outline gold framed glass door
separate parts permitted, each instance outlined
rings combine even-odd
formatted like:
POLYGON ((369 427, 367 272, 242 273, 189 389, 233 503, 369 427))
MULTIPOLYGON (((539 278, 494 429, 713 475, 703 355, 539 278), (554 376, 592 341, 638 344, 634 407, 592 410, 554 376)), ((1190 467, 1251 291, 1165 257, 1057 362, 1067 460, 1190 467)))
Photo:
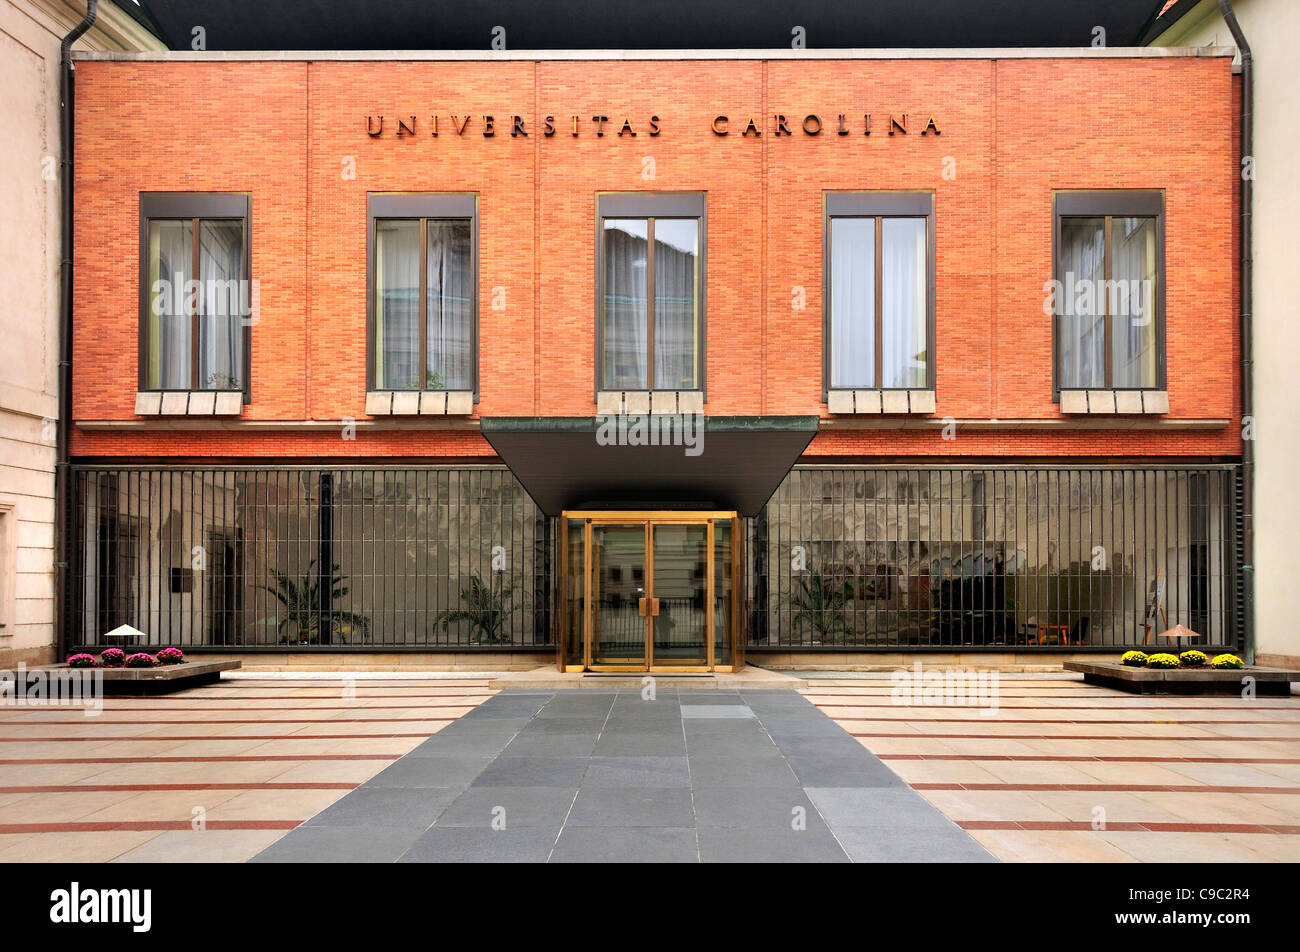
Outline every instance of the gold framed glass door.
POLYGON ((740 608, 737 571, 740 521, 734 512, 566 512, 561 516, 560 627, 556 660, 564 671, 701 671, 731 669, 742 663, 738 643, 740 608))
POLYGON ((707 614, 709 580, 708 551, 709 523, 650 524, 651 586, 652 601, 650 614, 649 663, 651 667, 709 668, 709 632, 711 628, 707 614))
POLYGON ((639 668, 648 666, 647 624, 654 608, 649 591, 647 545, 648 527, 644 524, 592 524, 590 533, 592 613, 589 638, 590 654, 589 667, 595 670, 632 667, 639 668))

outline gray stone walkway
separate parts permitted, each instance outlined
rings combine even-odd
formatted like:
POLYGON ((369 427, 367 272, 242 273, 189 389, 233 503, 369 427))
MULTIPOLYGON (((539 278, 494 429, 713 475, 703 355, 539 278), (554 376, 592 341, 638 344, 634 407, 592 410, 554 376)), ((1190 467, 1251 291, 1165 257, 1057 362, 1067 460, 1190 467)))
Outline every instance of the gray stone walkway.
POLYGON ((800 695, 790 691, 661 690, 653 702, 632 691, 571 690, 554 692, 503 691, 254 857, 253 862, 549 862, 847 862, 994 861, 984 849, 903 782, 864 747, 800 695))

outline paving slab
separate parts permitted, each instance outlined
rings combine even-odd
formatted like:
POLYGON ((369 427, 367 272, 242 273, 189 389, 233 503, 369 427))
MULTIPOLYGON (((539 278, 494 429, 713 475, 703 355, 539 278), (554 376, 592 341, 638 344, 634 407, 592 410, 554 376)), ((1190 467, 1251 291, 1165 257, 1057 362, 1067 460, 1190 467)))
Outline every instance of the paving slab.
POLYGON ((607 863, 613 862, 660 863, 697 863, 699 856, 695 831, 691 829, 670 828, 588 828, 566 826, 549 857, 551 862, 607 863))
POLYGON ((436 826, 423 833, 400 857, 399 862, 433 862, 444 863, 513 862, 520 863, 545 862, 549 858, 560 828, 558 824, 553 827, 520 827, 494 830, 487 826, 471 827, 436 826))
POLYGON ((494 823, 507 829, 524 828, 543 828, 559 831, 573 805, 578 790, 562 787, 517 787, 475 786, 459 795, 437 820, 438 827, 457 827, 482 828, 494 823))
POLYGON ((802 697, 790 690, 659 691, 654 700, 645 700, 638 689, 500 693, 422 743, 405 756, 258 855, 257 861, 548 862, 799 862, 991 860, 988 851, 913 790, 850 734, 802 697))

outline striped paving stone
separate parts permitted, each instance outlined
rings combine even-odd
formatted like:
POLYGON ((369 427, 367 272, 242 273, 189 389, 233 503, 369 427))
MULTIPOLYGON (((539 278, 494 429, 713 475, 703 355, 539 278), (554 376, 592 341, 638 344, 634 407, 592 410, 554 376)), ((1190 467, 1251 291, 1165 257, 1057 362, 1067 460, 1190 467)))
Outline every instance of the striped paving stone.
POLYGON ((160 698, 108 698, 98 716, 88 717, 78 708, 0 708, 0 861, 242 861, 257 853, 492 696, 485 679, 312 679, 231 679, 160 698))
POLYGON ((1002 675, 995 704, 897 704, 888 676, 821 678, 809 683, 802 693, 901 775, 909 785, 996 855, 1007 861, 1300 861, 1300 698, 1254 698, 1137 697, 1068 678, 1002 675))

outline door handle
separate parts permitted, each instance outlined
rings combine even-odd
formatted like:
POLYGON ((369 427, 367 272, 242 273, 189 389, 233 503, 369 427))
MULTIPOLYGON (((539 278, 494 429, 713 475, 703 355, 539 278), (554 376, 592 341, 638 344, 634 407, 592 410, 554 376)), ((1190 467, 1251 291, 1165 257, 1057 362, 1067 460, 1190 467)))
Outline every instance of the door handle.
POLYGON ((653 597, 649 599, 650 603, 650 614, 653 616, 658 616, 660 612, 659 597, 653 597))
POLYGON ((640 616, 658 616, 660 611, 659 598, 655 597, 643 597, 639 599, 638 608, 638 612, 640 616))
POLYGON ((644 597, 639 598, 638 610, 638 614, 643 617, 647 615, 649 598, 644 597))

